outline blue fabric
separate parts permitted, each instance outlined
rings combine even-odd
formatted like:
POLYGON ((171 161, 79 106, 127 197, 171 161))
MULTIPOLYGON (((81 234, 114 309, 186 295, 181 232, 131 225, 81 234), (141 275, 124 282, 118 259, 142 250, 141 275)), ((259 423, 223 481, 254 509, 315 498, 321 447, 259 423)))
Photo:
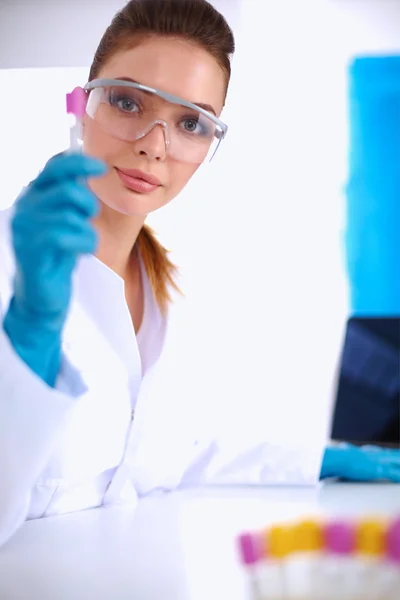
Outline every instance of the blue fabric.
POLYGON ((39 175, 28 187, 16 203, 11 226, 13 247, 16 261, 16 273, 13 296, 4 319, 3 327, 16 351, 29 367, 50 386, 54 387, 60 366, 61 350, 61 334, 70 301, 72 273, 79 255, 94 252, 97 242, 95 231, 89 221, 98 211, 97 200, 85 183, 86 177, 103 175, 106 169, 102 162, 77 154, 63 154, 52 158, 39 175))
POLYGON ((347 224, 345 241, 351 300, 351 315, 373 317, 400 315, 400 97, 400 56, 357 58, 351 66, 349 75, 350 95, 350 133, 349 176, 347 188, 347 224))

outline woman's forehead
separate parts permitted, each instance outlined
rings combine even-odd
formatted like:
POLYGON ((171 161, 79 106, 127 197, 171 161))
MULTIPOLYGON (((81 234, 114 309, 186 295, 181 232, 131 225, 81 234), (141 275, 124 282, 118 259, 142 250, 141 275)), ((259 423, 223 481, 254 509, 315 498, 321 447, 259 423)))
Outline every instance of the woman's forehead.
POLYGON ((190 102, 201 104, 209 104, 214 107, 216 113, 220 114, 222 110, 225 96, 226 77, 216 60, 205 50, 183 40, 176 40, 165 38, 157 38, 144 41, 133 48, 117 52, 105 64, 98 76, 105 78, 130 78, 138 82, 178 96, 190 102))

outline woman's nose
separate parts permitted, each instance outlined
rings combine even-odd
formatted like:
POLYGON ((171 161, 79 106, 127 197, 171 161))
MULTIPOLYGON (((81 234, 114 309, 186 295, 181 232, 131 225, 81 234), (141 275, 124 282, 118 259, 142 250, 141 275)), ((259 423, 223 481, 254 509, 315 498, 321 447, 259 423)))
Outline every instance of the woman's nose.
POLYGON ((165 160, 167 153, 167 142, 166 131, 164 125, 160 123, 157 123, 139 139, 134 142, 134 151, 136 155, 146 155, 149 159, 161 161, 165 160))

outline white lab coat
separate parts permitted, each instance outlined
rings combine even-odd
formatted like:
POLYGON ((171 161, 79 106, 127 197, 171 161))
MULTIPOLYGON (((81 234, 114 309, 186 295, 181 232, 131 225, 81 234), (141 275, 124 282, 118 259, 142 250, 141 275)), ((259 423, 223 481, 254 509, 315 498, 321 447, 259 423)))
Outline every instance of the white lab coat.
MULTIPOLYGON (((18 357, 2 327, 0 333, 0 545, 4 543, 27 518, 35 518, 121 502, 135 502, 138 497, 159 490, 171 490, 183 485, 210 483, 287 483, 315 485, 319 477, 323 448, 271 444, 266 440, 254 440, 238 431, 235 438, 218 436, 208 415, 201 411, 196 393, 196 378, 207 377, 200 365, 190 373, 182 373, 179 366, 179 353, 191 350, 180 346, 180 334, 176 322, 177 311, 184 310, 184 300, 177 300, 170 312, 167 324, 158 310, 145 275, 145 310, 142 340, 137 341, 125 301, 123 281, 92 255, 81 259, 74 276, 73 297, 63 336, 61 369, 55 389, 49 387, 18 357)), ((1 324, 12 295, 14 264, 9 227, 11 213, 9 209, 0 213, 0 312, 1 324)))

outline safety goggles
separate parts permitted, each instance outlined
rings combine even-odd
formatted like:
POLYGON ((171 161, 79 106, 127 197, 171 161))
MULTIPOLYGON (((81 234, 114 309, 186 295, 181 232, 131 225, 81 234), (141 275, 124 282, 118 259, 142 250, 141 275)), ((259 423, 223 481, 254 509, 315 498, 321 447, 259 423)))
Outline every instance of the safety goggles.
POLYGON ((177 96, 134 82, 116 79, 96 79, 83 86, 88 95, 85 113, 113 137, 124 141, 131 142, 141 139, 156 127, 162 128, 165 141, 166 153, 178 161, 199 164, 212 159, 229 128, 213 114, 202 108, 177 96))

